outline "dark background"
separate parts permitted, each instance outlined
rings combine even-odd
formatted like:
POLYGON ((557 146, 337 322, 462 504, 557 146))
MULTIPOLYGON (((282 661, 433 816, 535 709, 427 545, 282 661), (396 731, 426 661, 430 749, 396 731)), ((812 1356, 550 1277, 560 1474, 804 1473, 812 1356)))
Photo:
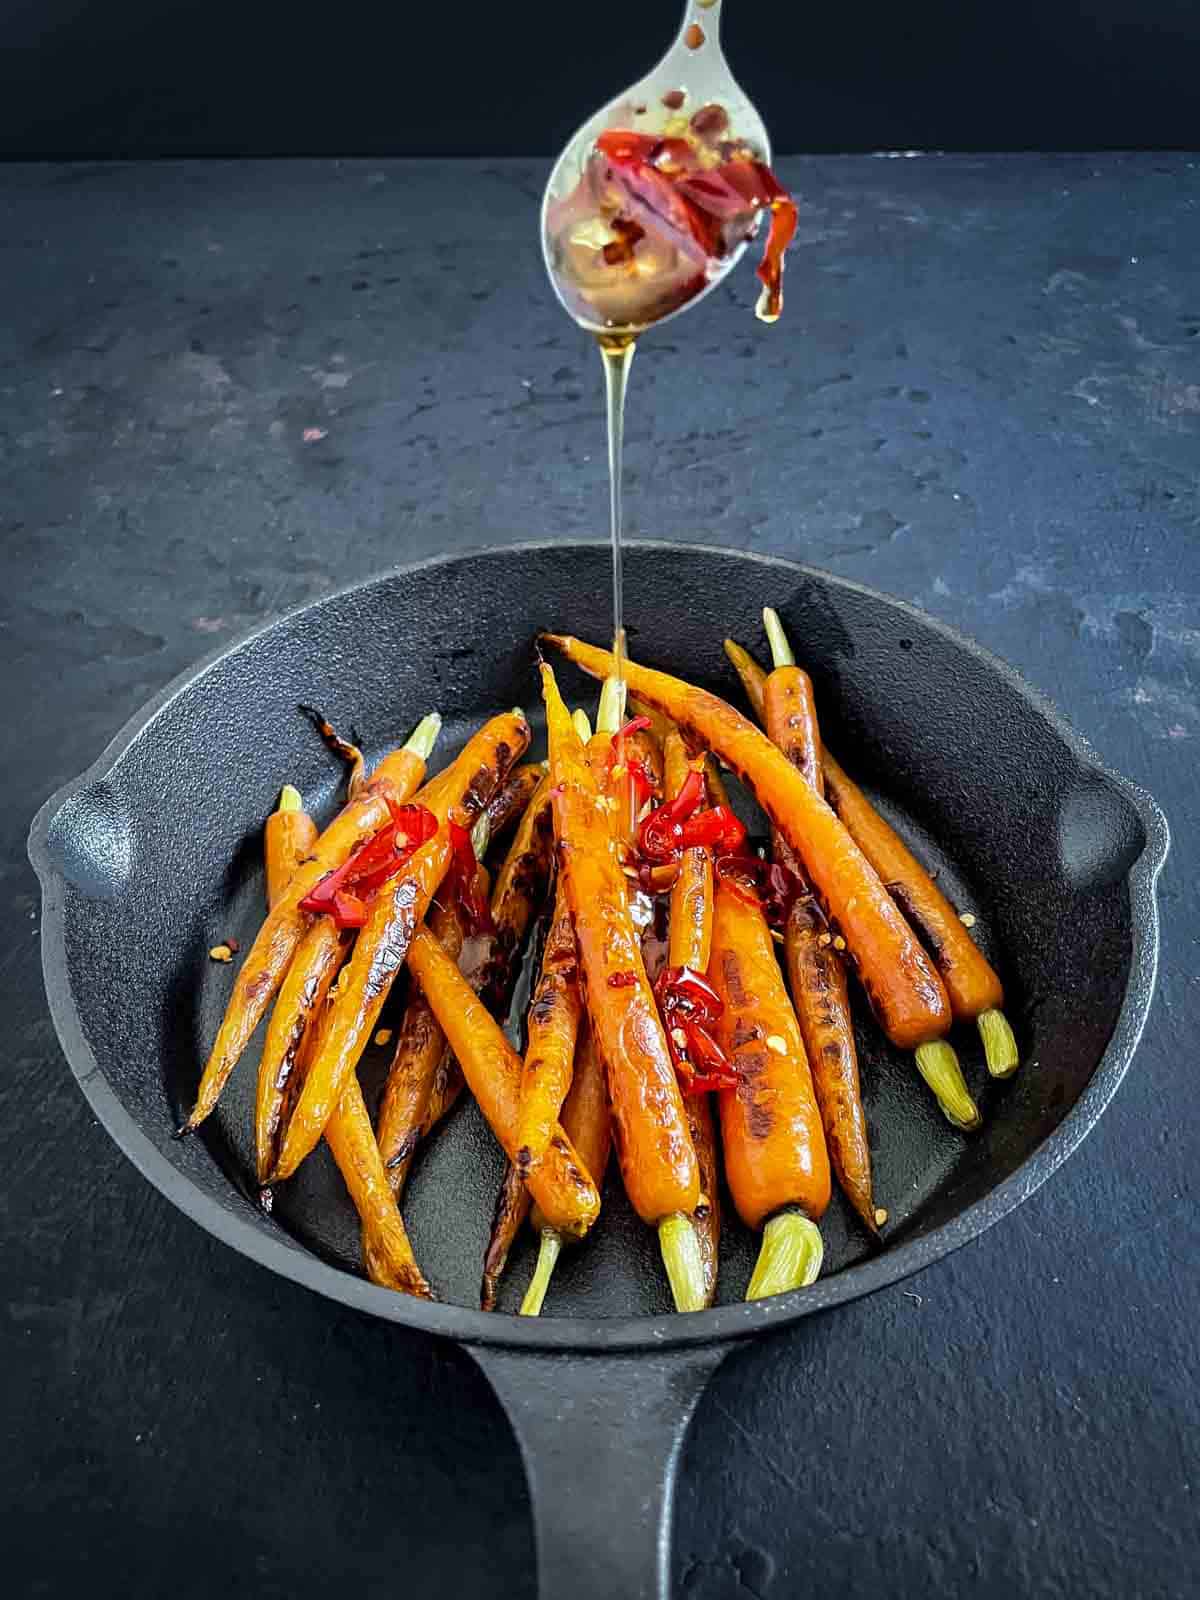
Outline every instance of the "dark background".
MULTIPOLYGON (((591 7, 531 0, 509 9, 478 4, 428 6, 228 0, 123 0, 15 0, 0 30, 0 158, 338 154, 413 155, 535 154, 556 151, 583 115, 653 65, 683 13, 679 0, 617 0, 591 7)), ((1003 5, 865 3, 794 6, 778 0, 732 0, 722 28, 729 61, 766 117, 777 153, 899 149, 981 150, 1191 148, 1199 146, 1200 10, 1192 0, 1013 0, 1003 5)))

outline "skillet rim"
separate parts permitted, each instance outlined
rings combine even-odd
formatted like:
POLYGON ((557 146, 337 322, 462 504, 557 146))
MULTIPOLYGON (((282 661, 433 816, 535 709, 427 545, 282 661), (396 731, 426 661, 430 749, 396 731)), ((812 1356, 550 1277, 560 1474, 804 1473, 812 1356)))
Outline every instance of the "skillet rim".
POLYGON ((793 1324, 802 1318, 898 1282, 973 1240, 1032 1195, 1075 1150, 1103 1113, 1130 1064, 1148 1016, 1157 972, 1159 925, 1155 886, 1170 847, 1167 818, 1149 792, 1106 764, 1041 691, 1008 663, 963 633, 903 600, 847 578, 779 556, 705 543, 638 538, 630 551, 646 548, 685 557, 699 551, 806 578, 881 602, 964 650, 1021 696, 1084 766, 1113 782, 1140 816, 1147 842, 1126 875, 1130 895, 1132 946, 1129 975, 1113 1033, 1085 1089, 1058 1126, 1013 1174, 952 1220, 920 1237, 874 1255, 811 1287, 757 1302, 726 1305, 695 1313, 597 1319, 575 1317, 525 1318, 399 1295, 324 1261, 282 1231, 264 1233, 256 1224, 231 1212, 174 1166, 111 1089, 86 1040, 66 969, 64 882, 50 858, 46 837, 57 812, 72 795, 105 778, 169 703, 201 680, 215 664, 278 627, 347 596, 435 567, 542 552, 609 548, 605 539, 533 540, 449 552, 389 568, 283 612, 211 651, 171 680, 122 726, 91 765, 44 801, 31 825, 27 849, 42 890, 41 955, 50 1012, 65 1058, 98 1120, 135 1168, 173 1205, 214 1237, 270 1270, 353 1309, 467 1345, 535 1352, 563 1351, 595 1355, 729 1343, 793 1324))

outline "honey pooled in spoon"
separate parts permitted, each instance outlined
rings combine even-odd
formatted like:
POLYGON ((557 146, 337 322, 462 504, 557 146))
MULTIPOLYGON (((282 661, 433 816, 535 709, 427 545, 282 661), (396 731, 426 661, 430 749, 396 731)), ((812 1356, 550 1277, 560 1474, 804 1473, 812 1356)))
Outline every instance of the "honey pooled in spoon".
POLYGON ((681 308, 724 271, 730 256, 757 231, 762 212, 771 213, 764 258, 756 271, 763 284, 756 315, 773 323, 781 313, 783 257, 797 227, 796 203, 748 144, 730 137, 728 113, 718 104, 701 107, 690 119, 675 117, 662 135, 610 128, 599 135, 576 188, 548 209, 547 223, 552 269, 558 291, 578 321, 594 331, 642 330, 681 308))

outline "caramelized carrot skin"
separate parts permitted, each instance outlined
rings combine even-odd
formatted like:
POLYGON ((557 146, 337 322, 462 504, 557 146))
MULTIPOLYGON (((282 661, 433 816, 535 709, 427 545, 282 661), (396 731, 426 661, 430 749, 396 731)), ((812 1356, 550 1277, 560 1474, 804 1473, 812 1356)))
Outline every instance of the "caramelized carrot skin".
POLYGON ((312 852, 318 837, 318 829, 312 817, 302 810, 292 811, 275 811, 268 816, 265 826, 264 846, 266 889, 268 910, 279 902, 299 864, 312 852))
MULTIPOLYGON (((869 1139, 863 1104, 845 967, 811 895, 806 892, 794 899, 784 931, 784 953, 794 1007, 804 1040, 833 1171, 868 1231, 876 1233, 869 1139)), ((821 744, 811 680, 799 667, 781 667, 771 673, 764 684, 763 709, 767 734, 811 785, 822 793, 821 744)), ((798 871, 800 866, 785 839, 775 837, 776 859, 798 871)))
POLYGON ((489 835, 493 843, 509 829, 519 823, 545 774, 543 766, 538 763, 527 763, 515 767, 502 785, 496 791, 486 807, 489 821, 489 835))
POLYGON ((740 1216, 749 1227, 758 1228, 783 1206, 796 1205, 815 1222, 824 1213, 830 1198, 830 1166, 803 1040, 782 980, 769 929, 760 906, 725 884, 717 886, 712 960, 709 976, 725 1004, 717 1035, 738 1072, 739 1086, 718 1093, 727 1180, 740 1216))
MULTIPOLYGON (((681 852, 677 876, 670 895, 667 965, 671 967, 687 967, 699 973, 707 972, 711 947, 714 886, 712 851, 696 845, 681 852)), ((664 781, 667 800, 676 798, 691 770, 683 739, 673 731, 666 739, 664 749, 664 781)))
POLYGON ((554 840, 549 777, 543 775, 519 823, 506 856, 496 875, 491 903, 494 932, 490 940, 480 943, 467 972, 492 1014, 498 1017, 507 1010, 517 955, 535 913, 545 899, 553 867, 554 840))
POLYGON ((386 797, 405 802, 415 793, 424 773, 424 761, 403 748, 387 755, 359 797, 346 806, 318 837, 307 860, 298 867, 276 905, 270 911, 242 965, 201 1080, 195 1106, 185 1126, 192 1131, 212 1111, 227 1080, 268 1007, 309 924, 310 918, 298 909, 300 902, 323 876, 343 863, 355 847, 369 839, 391 818, 386 797))
POLYGON ((653 1226, 665 1217, 694 1211, 699 1195, 699 1171, 678 1084, 628 908, 626 880, 617 856, 609 811, 549 668, 543 665, 543 691, 547 707, 554 812, 560 864, 578 939, 581 972, 591 1027, 605 1067, 612 1105, 615 1139, 627 1193, 637 1213, 653 1226))
POLYGON ((829 932, 812 898, 802 894, 792 903, 785 931, 784 951, 789 983, 812 1074, 831 1163, 844 1192, 869 1231, 876 1232, 869 1137, 863 1104, 844 964, 832 946, 820 942, 829 932))
POLYGON ((415 852, 399 875, 377 893, 333 994, 333 1006, 320 1051, 311 1062, 296 1108, 283 1135, 274 1177, 287 1178, 315 1146, 372 1033, 393 982, 406 957, 411 940, 450 864, 451 844, 446 823, 448 819, 469 828, 513 760, 528 744, 529 731, 523 717, 508 714, 493 719, 469 741, 451 769, 457 776, 437 797, 438 832, 415 852))
POLYGON ((821 762, 821 742, 811 678, 798 665, 775 668, 767 678, 764 689, 763 721, 769 737, 789 762, 799 771, 817 795, 824 795, 821 762))
MULTIPOLYGON (((669 675, 627 661, 624 672, 633 691, 674 719, 685 738, 716 751, 754 790, 760 804, 795 849, 826 910, 845 935, 873 1009, 888 1036, 903 1049, 943 1036, 952 1021, 949 999, 934 966, 892 901, 869 862, 829 807, 762 732, 719 698, 669 675)), ((572 638, 549 635, 543 637, 595 677, 612 671, 612 654, 572 638)))
POLYGON ((560 884, 556 898, 553 918, 543 953, 541 969, 527 1017, 527 1046, 522 1068, 517 1164, 523 1175, 542 1156, 548 1144, 571 1083, 575 1051, 582 1010, 575 932, 566 895, 560 884))
POLYGON ((434 1297, 415 1260, 406 1231, 390 1189, 357 1077, 350 1077, 326 1130, 327 1141, 363 1223, 364 1254, 370 1277, 379 1285, 429 1299, 434 1297))
POLYGON ((827 751, 823 758, 827 788, 832 806, 907 917, 924 936, 947 989, 956 1021, 973 1021, 985 1010, 1003 1008, 1004 996, 1000 979, 970 936, 958 914, 917 859, 827 751))
MULTIPOLYGON (((408 956, 409 965, 427 995, 484 1116, 511 1160, 515 1160, 517 1123, 520 1100, 521 1061, 499 1027, 430 932, 424 928, 416 930, 408 956)), ((574 1235, 584 1234, 599 1213, 599 1196, 578 1155, 558 1124, 541 1162, 528 1174, 528 1189, 552 1227, 574 1235)))
POLYGON ((685 1095, 685 1109, 700 1171, 700 1199, 692 1219, 704 1266, 705 1306, 711 1306, 716 1295, 721 1225, 721 1211, 716 1131, 709 1094, 685 1095))
MULTIPOLYGON (((407 1002, 377 1119, 377 1140, 393 1193, 399 1199, 430 1112, 439 1067, 447 1050, 444 1034, 420 986, 414 983, 407 1002)), ((445 904, 437 902, 428 915, 427 924, 452 960, 459 961, 465 933, 463 916, 457 903, 445 904)))
POLYGON ((318 917, 302 939, 281 986, 269 1022, 259 1066, 256 1100, 255 1134, 258 1183, 266 1184, 278 1153, 278 1138, 285 1109, 295 1088, 298 1059, 310 1023, 336 976, 346 943, 330 917, 318 917))

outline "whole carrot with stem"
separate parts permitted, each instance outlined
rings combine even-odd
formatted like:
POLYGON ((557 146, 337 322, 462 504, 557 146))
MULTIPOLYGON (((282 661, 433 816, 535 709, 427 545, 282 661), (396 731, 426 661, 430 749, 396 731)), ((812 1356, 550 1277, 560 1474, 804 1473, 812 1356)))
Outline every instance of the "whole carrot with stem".
POLYGON ((397 876, 377 891, 335 991, 335 1002, 321 1048, 311 1062, 291 1118, 283 1132, 273 1178, 287 1178, 314 1147, 366 1045, 410 945, 449 866, 453 849, 450 826, 470 829, 509 767, 528 745, 529 728, 520 710, 493 718, 473 736, 449 770, 454 776, 438 793, 429 809, 437 823, 437 832, 417 849, 397 876))
POLYGON ((821 1121, 800 1029, 786 992, 764 912, 756 897, 727 881, 717 885, 710 977, 723 1003, 717 1036, 735 1067, 739 1086, 718 1093, 726 1175, 739 1215, 749 1228, 763 1230, 763 1244, 745 1297, 750 1300, 812 1283, 818 1274, 824 1252, 817 1223, 829 1204, 831 1177, 821 1121))
MULTIPOLYGON (((458 1059, 469 1086, 486 1120, 511 1160, 515 1159, 520 1093, 521 1062, 499 1026, 428 929, 417 928, 408 953, 409 966, 423 988, 458 1059)), ((526 1184, 551 1226, 573 1236, 584 1235, 599 1213, 599 1195, 580 1158, 561 1127, 557 1125, 542 1160, 531 1170, 526 1184)))
POLYGON ((1009 1077, 1019 1065, 1018 1047, 1003 1011, 1004 995, 1000 979, 969 934, 963 920, 916 857, 851 780, 827 750, 823 756, 825 780, 831 803, 906 915, 926 941, 944 981, 957 1021, 975 1022, 983 1042, 988 1071, 993 1077, 1009 1077))
MULTIPOLYGON (((667 968, 707 974, 711 957, 714 902, 714 873, 712 853, 708 846, 696 845, 682 851, 677 879, 670 892, 667 953, 667 968)), ((717 1146, 710 1095, 704 1091, 684 1094, 685 1111, 700 1170, 700 1199, 692 1218, 704 1266, 705 1305, 711 1305, 716 1292, 721 1224, 717 1146)), ((676 800, 693 768, 680 735, 674 731, 668 733, 663 751, 664 787, 667 800, 676 800)))
MULTIPOLYGON (((598 1190, 602 1185, 610 1154, 612 1138, 608 1094, 603 1065, 585 1019, 578 1039, 571 1087, 562 1110, 562 1125, 598 1190)), ((522 1316, 539 1316, 564 1241, 563 1234, 548 1224, 540 1208, 534 1207, 531 1221, 539 1236, 539 1252, 533 1275, 520 1307, 522 1316)))
MULTIPOLYGON (((631 689, 672 718, 686 738, 713 750, 750 785, 763 809, 796 850, 829 915, 836 920, 846 938, 874 1011, 891 1040, 908 1049, 943 1036, 952 1021, 949 1002, 936 970, 861 851, 836 816, 764 734, 718 697, 669 675, 628 661, 624 671, 631 689)), ((545 635, 546 640, 595 677, 613 669, 611 653, 569 637, 545 635)))
POLYGON ((277 808, 267 819, 264 834, 264 857, 268 911, 279 902, 292 876, 299 865, 312 850, 318 837, 318 830, 312 818, 304 809, 299 791, 292 784, 285 784, 281 790, 277 808))
MULTIPOLYGON (((531 1210, 531 1198, 525 1186, 522 1165, 514 1161, 508 1165, 497 1196, 481 1277, 481 1310, 494 1311, 500 1283, 512 1246, 531 1210)), ((595 733, 585 710, 577 707, 571 714, 572 724, 602 789, 607 794, 610 785, 611 737, 620 725, 623 692, 615 680, 607 680, 602 690, 595 733)), ((555 1028, 557 1007, 552 1008, 549 1017, 552 1038, 557 1033, 557 1073, 560 1081, 567 1076, 562 1047, 569 1042, 565 1037, 572 1024, 570 1002, 559 1027, 555 1028)), ((542 1031, 531 1006, 526 1022, 527 1041, 526 1062, 542 1031)), ((543 951, 543 960, 555 924, 553 918, 543 951)), ((562 883, 560 874, 556 902, 562 898, 562 883)), ((578 976, 576 972, 573 988, 579 994, 578 976)), ((579 1025, 578 1015, 573 1023, 577 1034, 579 1025)))
POLYGON ((626 1189, 639 1216, 656 1229, 678 1309, 700 1309, 704 1301, 703 1266, 691 1217, 699 1201, 699 1169, 669 1051, 628 910, 626 882, 617 854, 605 799, 548 665, 541 667, 548 731, 553 803, 559 858, 579 945, 581 970, 592 1033, 604 1064, 613 1108, 614 1133, 626 1189))
MULTIPOLYGON (((775 836, 775 859, 798 876, 802 887, 789 904, 784 930, 784 955, 792 997, 807 1053, 834 1174, 863 1224, 874 1237, 877 1233, 869 1140, 862 1098, 845 966, 805 881, 799 863, 786 840, 775 836)), ((781 620, 769 607, 763 614, 775 666, 764 683, 763 710, 766 732, 819 795, 823 793, 820 735, 810 677, 796 665, 781 620)))
MULTIPOLYGON (((924 1043, 916 1048, 915 1057, 918 1071, 936 1098, 943 1113, 951 1124, 967 1132, 977 1128, 982 1120, 978 1108, 970 1094, 953 1047, 943 1039, 924 1043)), ((750 654, 730 640, 726 640, 726 652, 739 674, 751 703, 765 715, 765 690, 767 676, 750 654)), ((827 751, 822 750, 822 777, 830 791, 829 799, 834 800, 833 786, 828 783, 830 758, 827 751)), ((881 827, 900 845, 898 838, 872 809, 872 814, 881 827)), ((885 885, 895 900, 893 884, 885 885)), ((852 807, 852 814, 857 817, 862 813, 852 807)), ((858 797, 866 805, 865 798, 858 791, 858 797)), ((842 817, 849 831, 848 818, 842 817)), ((825 934, 817 934, 818 943, 825 934)))
POLYGON ((301 864, 265 920, 238 973, 226 1011, 201 1078, 196 1103, 181 1132, 192 1132, 212 1111, 229 1076, 276 993, 311 919, 300 908, 300 903, 326 874, 343 865, 350 855, 390 820, 390 804, 408 800, 421 783, 426 763, 442 723, 435 712, 423 719, 404 746, 385 757, 359 797, 346 806, 315 841, 310 856, 301 864))

